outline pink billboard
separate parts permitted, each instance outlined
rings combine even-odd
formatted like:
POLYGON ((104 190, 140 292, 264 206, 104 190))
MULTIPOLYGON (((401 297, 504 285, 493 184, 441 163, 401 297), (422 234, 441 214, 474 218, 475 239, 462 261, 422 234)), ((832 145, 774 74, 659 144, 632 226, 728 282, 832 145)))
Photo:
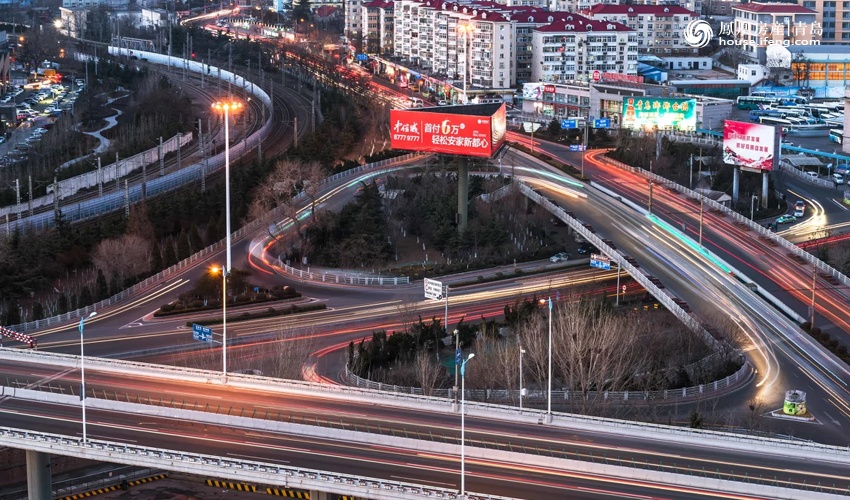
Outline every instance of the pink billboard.
POLYGON ((502 104, 489 114, 469 114, 475 111, 493 108, 495 105, 448 106, 436 108, 424 108, 404 110, 394 109, 390 110, 391 128, 391 147, 395 149, 430 152, 485 157, 492 157, 505 140, 506 126, 506 106, 502 104))
POLYGON ((723 132, 723 161, 728 164, 736 165, 745 170, 754 171, 769 171, 774 169, 779 155, 779 129, 774 126, 744 122, 725 120, 723 132))

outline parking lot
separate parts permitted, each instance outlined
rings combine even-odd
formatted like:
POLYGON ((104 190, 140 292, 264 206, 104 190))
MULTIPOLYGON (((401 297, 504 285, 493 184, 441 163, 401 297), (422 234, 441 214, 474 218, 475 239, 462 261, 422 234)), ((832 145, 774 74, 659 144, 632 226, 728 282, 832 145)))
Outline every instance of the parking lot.
POLYGON ((54 121, 64 113, 72 109, 80 92, 86 88, 84 82, 79 80, 65 84, 42 83, 37 85, 28 84, 27 87, 35 86, 35 88, 12 87, 9 92, 0 99, 1 104, 15 104, 17 125, 14 129, 8 130, 6 135, 0 138, 0 165, 12 165, 25 162, 33 147, 47 136, 54 121))

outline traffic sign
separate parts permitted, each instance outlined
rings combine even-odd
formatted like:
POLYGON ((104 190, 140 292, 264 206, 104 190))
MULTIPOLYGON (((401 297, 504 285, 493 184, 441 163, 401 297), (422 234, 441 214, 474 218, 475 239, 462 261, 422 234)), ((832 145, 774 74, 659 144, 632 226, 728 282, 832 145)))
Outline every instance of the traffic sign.
POLYGON ((437 300, 443 300, 443 286, 442 282, 426 278, 424 280, 424 289, 425 297, 430 299, 437 300))
POLYGON ((578 120, 570 120, 562 119, 561 122, 561 128, 564 129, 575 129, 580 128, 580 125, 578 120))
POLYGON ((610 128, 610 119, 608 118, 602 118, 594 120, 594 128, 610 128))
POLYGON ((585 150, 585 146, 580 144, 571 144, 573 145, 569 145, 569 151, 574 152, 583 151, 585 150))
POLYGON ((360 61, 364 61, 368 60, 368 56, 365 54, 357 54, 356 56, 356 60, 360 61))
POLYGON ((591 258, 590 263, 591 267, 594 267, 605 270, 610 270, 610 260, 607 256, 596 254, 591 254, 591 258))
POLYGON ((461 349, 456 349, 455 352, 455 364, 458 365, 461 363, 461 349))
POLYGON ((198 340, 204 342, 212 342, 212 329, 198 324, 192 324, 193 338, 194 340, 198 340))
POLYGON ((600 81, 601 79, 601 72, 598 70, 594 70, 592 74, 592 79, 595 81, 600 81))

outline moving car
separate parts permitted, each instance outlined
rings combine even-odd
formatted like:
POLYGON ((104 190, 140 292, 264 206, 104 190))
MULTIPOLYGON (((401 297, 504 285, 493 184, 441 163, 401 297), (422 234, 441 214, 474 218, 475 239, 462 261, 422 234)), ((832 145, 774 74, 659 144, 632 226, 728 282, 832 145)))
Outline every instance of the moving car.
POLYGON ((795 206, 793 214, 794 217, 803 217, 804 215, 805 209, 806 207, 804 202, 798 200, 795 204, 795 206))
POLYGON ((797 218, 795 216, 791 215, 783 215, 776 219, 776 223, 781 224, 796 222, 797 218))
POLYGON ((550 258, 550 262, 554 263, 568 261, 570 257, 569 253, 564 252, 560 252, 550 258))
POLYGON ((590 254, 599 253, 599 250, 594 246, 590 244, 585 242, 580 245, 578 249, 578 253, 582 255, 590 254))

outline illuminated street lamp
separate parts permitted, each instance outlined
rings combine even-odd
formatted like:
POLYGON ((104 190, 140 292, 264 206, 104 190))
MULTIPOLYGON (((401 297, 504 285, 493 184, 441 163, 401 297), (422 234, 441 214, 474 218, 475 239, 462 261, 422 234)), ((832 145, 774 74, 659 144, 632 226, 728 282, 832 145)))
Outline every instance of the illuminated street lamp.
POLYGON ((227 325, 226 314, 227 292, 226 293, 227 274, 224 268, 214 267, 209 269, 213 275, 221 273, 222 275, 222 344, 223 366, 223 374, 226 378, 227 369, 226 354, 227 336, 226 329, 227 325))
POLYGON ((92 311, 89 316, 81 319, 79 324, 81 357, 81 391, 80 395, 81 399, 83 435, 83 444, 85 444, 87 440, 86 425, 86 418, 85 399, 86 395, 85 382, 84 359, 84 324, 86 320, 94 317, 97 313, 92 311))
MULTIPOLYGON (((551 409, 552 401, 552 384, 553 370, 552 347, 552 305, 551 296, 548 298, 548 309, 549 313, 548 320, 548 374, 547 407, 547 422, 552 422, 552 417, 551 409)), ((540 304, 543 305, 547 303, 546 299, 540 299, 540 304)))
MULTIPOLYGON (((217 111, 223 112, 224 119, 225 141, 225 170, 226 222, 226 263, 222 270, 224 280, 232 270, 231 247, 231 236, 230 183, 230 164, 229 141, 229 116, 231 112, 237 112, 242 109, 244 103, 232 101, 218 101, 212 104, 212 108, 217 111)), ((224 357, 223 372, 225 376, 227 372, 226 361, 226 336, 223 340, 223 349, 224 357)), ((224 301, 226 304, 226 295, 224 295, 224 301)), ((226 327, 226 317, 225 319, 225 329, 226 327)))
POLYGON ((460 370, 461 376, 461 485, 460 498, 465 500, 465 368, 468 361, 472 359, 475 355, 474 353, 470 353, 467 358, 467 359, 462 362, 460 370))

